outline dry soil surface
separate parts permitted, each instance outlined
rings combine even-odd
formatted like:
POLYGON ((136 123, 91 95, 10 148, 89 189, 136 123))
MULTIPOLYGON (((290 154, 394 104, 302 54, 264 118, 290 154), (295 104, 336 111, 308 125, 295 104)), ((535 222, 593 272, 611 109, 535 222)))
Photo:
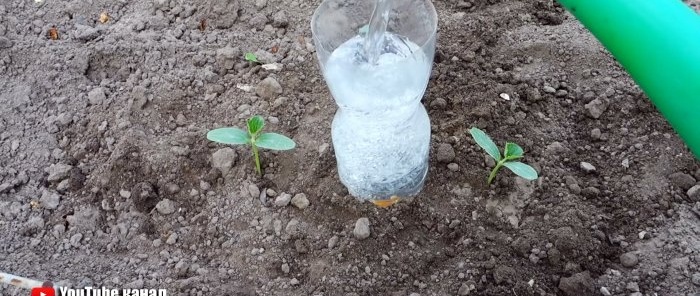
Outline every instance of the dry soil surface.
MULTIPOLYGON (((74 287, 90 286, 165 288, 173 295, 700 295, 700 165, 627 74, 590 34, 552 0, 436 0, 439 20, 438 47, 429 88, 423 100, 432 121, 431 165, 425 189, 413 202, 398 204, 386 210, 353 199, 338 180, 329 127, 336 108, 319 73, 310 32, 310 17, 319 1, 293 0, 64 0, 4 0, 0 6, 0 271, 74 287), (216 127, 240 125, 253 113, 265 116, 268 130, 290 135, 299 145, 291 152, 263 153, 265 175, 257 177, 248 150, 207 142, 205 132, 216 127), (525 161, 534 165, 542 176, 535 182, 525 181, 504 170, 493 186, 484 185, 491 163, 466 133, 473 125, 485 130, 500 144, 512 139, 526 149, 525 161), (245 52, 255 52, 262 63, 278 65, 270 70, 242 60, 245 52)), ((0 295, 27 295, 27 291, 0 285, 0 295)))

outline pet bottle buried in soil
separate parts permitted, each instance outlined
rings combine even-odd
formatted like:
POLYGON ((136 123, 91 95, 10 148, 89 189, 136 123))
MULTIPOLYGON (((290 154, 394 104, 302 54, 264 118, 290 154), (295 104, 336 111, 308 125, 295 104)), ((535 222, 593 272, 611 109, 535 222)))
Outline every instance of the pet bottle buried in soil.
POLYGON ((431 70, 435 44, 436 15, 432 4, 427 0, 392 1, 388 0, 367 0, 337 5, 344 0, 326 0, 317 11, 312 24, 317 53, 328 87, 339 108, 332 122, 332 139, 341 181, 355 197, 368 200, 386 200, 393 196, 404 197, 414 196, 422 189, 427 173, 431 130, 428 115, 420 101, 427 87, 431 70), (330 19, 340 15, 350 28, 341 28, 330 19))

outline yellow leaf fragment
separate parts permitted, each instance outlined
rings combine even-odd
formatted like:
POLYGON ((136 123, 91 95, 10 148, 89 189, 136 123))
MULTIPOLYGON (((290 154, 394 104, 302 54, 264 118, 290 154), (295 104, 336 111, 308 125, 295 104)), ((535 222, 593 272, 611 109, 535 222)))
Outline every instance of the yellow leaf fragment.
POLYGON ((49 29, 48 34, 49 39, 53 40, 57 40, 59 39, 59 35, 58 30, 55 26, 53 26, 49 29))
POLYGON ((104 23, 108 22, 110 18, 108 14, 106 12, 102 12, 99 17, 99 21, 104 24, 104 23))
POLYGON ((372 203, 376 206, 382 208, 387 208, 397 203, 401 200, 401 198, 397 196, 392 196, 391 198, 383 200, 371 200, 372 203))

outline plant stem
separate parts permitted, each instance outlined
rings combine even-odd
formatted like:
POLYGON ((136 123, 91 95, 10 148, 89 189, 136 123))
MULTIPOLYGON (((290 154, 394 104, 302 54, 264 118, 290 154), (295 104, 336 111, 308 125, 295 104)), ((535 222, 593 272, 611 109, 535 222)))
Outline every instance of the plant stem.
POLYGON ((261 167, 260 162, 258 148, 253 142, 252 145, 251 144, 253 150, 254 158, 256 166, 256 172, 260 175, 262 175, 261 171, 261 167))
POLYGON ((492 170, 488 178, 488 184, 490 185, 495 177, 500 168, 502 167, 506 160, 505 158, 504 158, 496 164, 496 165, 492 170))

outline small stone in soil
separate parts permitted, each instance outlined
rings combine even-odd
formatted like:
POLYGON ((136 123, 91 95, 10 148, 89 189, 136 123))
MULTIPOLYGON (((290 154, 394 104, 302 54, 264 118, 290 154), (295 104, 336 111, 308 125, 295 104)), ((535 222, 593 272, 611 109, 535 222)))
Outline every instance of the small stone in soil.
POLYGON ((595 166, 587 162, 581 162, 580 165, 581 168, 584 172, 589 173, 595 172, 596 170, 595 166))
POLYGON ((179 126, 183 126, 187 124, 187 118, 181 113, 179 113, 176 118, 176 124, 179 126))
POLYGON ((91 105, 100 105, 106 98, 106 96, 103 89, 98 87, 92 90, 88 93, 88 100, 91 105))
POLYGON ((299 223, 299 221, 295 219, 293 219, 289 221, 285 229, 286 232, 290 235, 296 235, 299 231, 298 227, 299 223))
POLYGON ((286 274, 288 274, 290 271, 290 267, 287 263, 283 263, 281 266, 281 270, 286 274))
POLYGON ((178 238, 178 234, 173 232, 167 239, 166 242, 166 244, 171 245, 175 244, 177 242, 178 238))
POLYGON ((370 235, 370 223, 368 219, 369 218, 362 217, 357 220, 353 231, 354 237, 360 240, 367 239, 370 235))
POLYGON ((200 180, 200 189, 204 190, 202 191, 204 192, 209 191, 207 190, 211 189, 211 184, 203 180, 200 180))
POLYGON ((259 200, 263 206, 268 207, 270 206, 267 196, 266 190, 262 190, 259 196, 259 200))
POLYGON ((248 190, 249 192, 251 197, 254 198, 259 198, 260 194, 260 190, 258 186, 255 184, 251 184, 248 186, 248 190))
POLYGON ((273 25, 274 27, 281 28, 286 27, 288 24, 288 19, 284 11, 280 10, 272 16, 273 20, 272 26, 273 25))
POLYGON ((468 295, 469 295, 474 288, 466 283, 462 283, 462 284, 458 290, 458 295, 463 295, 461 296, 468 295))
POLYGON ((176 184, 171 182, 165 185, 166 191, 169 194, 175 194, 179 192, 180 191, 180 187, 176 184))
POLYGON ((600 289, 600 293, 605 296, 610 296, 612 295, 606 287, 601 287, 600 289))
POLYGON ((47 181, 51 182, 55 182, 60 181, 69 177, 71 169, 74 168, 70 165, 64 164, 59 163, 57 164, 52 165, 48 168, 44 170, 49 174, 47 178, 47 181))
POLYGON ((631 252, 627 252, 629 253, 625 253, 620 256, 620 261, 623 266, 629 268, 631 268, 637 265, 639 261, 637 256, 633 253, 631 252))
POLYGON ((226 147, 227 148, 222 148, 213 153, 212 158, 212 167, 219 169, 224 175, 227 174, 236 161, 237 156, 236 152, 232 148, 226 147))
POLYGON ((494 159, 488 155, 485 155, 484 158, 485 165, 490 168, 495 166, 496 164, 494 159))
POLYGON ((546 148, 547 153, 550 154, 556 155, 557 154, 565 153, 567 150, 562 143, 555 141, 548 145, 546 148))
POLYGON ((276 197, 274 202, 275 206, 279 207, 283 207, 287 206, 290 202, 291 198, 291 194, 285 193, 283 193, 276 197))
POLYGON ((638 233, 638 235, 639 239, 643 239, 647 238, 647 234, 649 234, 645 231, 642 231, 638 233))
POLYGON ((278 95, 282 94, 283 90, 282 87, 276 79, 272 77, 267 77, 258 84, 255 89, 257 95, 265 99, 270 99, 275 97, 278 95))
POLYGON ((441 98, 436 98, 430 103, 430 107, 433 109, 439 109, 437 110, 443 109, 447 107, 447 103, 445 99, 441 98))
POLYGON ((606 111, 607 107, 608 107, 606 102, 600 99, 594 99, 594 100, 590 102, 584 106, 587 111, 588 111, 588 115, 593 118, 596 119, 600 118, 602 114, 606 111))
POLYGON ((320 145, 318 149, 319 152, 319 156, 321 156, 327 151, 330 146, 328 143, 324 143, 320 145))
POLYGON ((691 278, 691 282, 695 285, 698 286, 700 286, 700 272, 696 273, 694 273, 691 278))
POLYGON ((631 292, 639 292, 640 290, 639 286, 637 282, 631 282, 626 285, 626 289, 631 292))
POLYGON ((80 242, 83 237, 84 236, 80 233, 78 233, 71 236, 70 241, 70 242, 72 246, 77 248, 80 247, 80 242))
POLYGON ((687 191, 688 198, 689 197, 692 201, 696 202, 700 202, 700 185, 696 185, 692 187, 687 191))
POLYGON ((156 204, 156 208, 158 212, 164 215, 168 215, 174 213, 176 209, 175 208, 174 202, 168 199, 164 199, 162 200, 156 204))
POLYGON ((56 209, 58 206, 60 201, 60 197, 56 192, 52 192, 47 190, 44 190, 42 194, 40 201, 44 208, 49 209, 56 209))
POLYGON ((119 195, 123 198, 127 199, 131 197, 131 192, 127 190, 120 190, 119 193, 119 195))
POLYGON ((444 143, 443 143, 438 146, 437 153, 437 159, 439 162, 448 163, 453 161, 455 157, 455 152, 453 148, 450 144, 444 143))
POLYGON ((298 193, 300 194, 296 194, 291 200, 291 203, 296 207, 300 209, 304 209, 309 206, 310 202, 309 201, 304 193, 298 193))
POLYGON ((449 163, 447 166, 450 171, 455 171, 455 172, 459 170, 459 165, 456 163, 449 163))
POLYGON ((337 244, 339 240, 339 237, 334 235, 334 236, 330 238, 327 245, 329 249, 330 249, 334 248, 337 244))

